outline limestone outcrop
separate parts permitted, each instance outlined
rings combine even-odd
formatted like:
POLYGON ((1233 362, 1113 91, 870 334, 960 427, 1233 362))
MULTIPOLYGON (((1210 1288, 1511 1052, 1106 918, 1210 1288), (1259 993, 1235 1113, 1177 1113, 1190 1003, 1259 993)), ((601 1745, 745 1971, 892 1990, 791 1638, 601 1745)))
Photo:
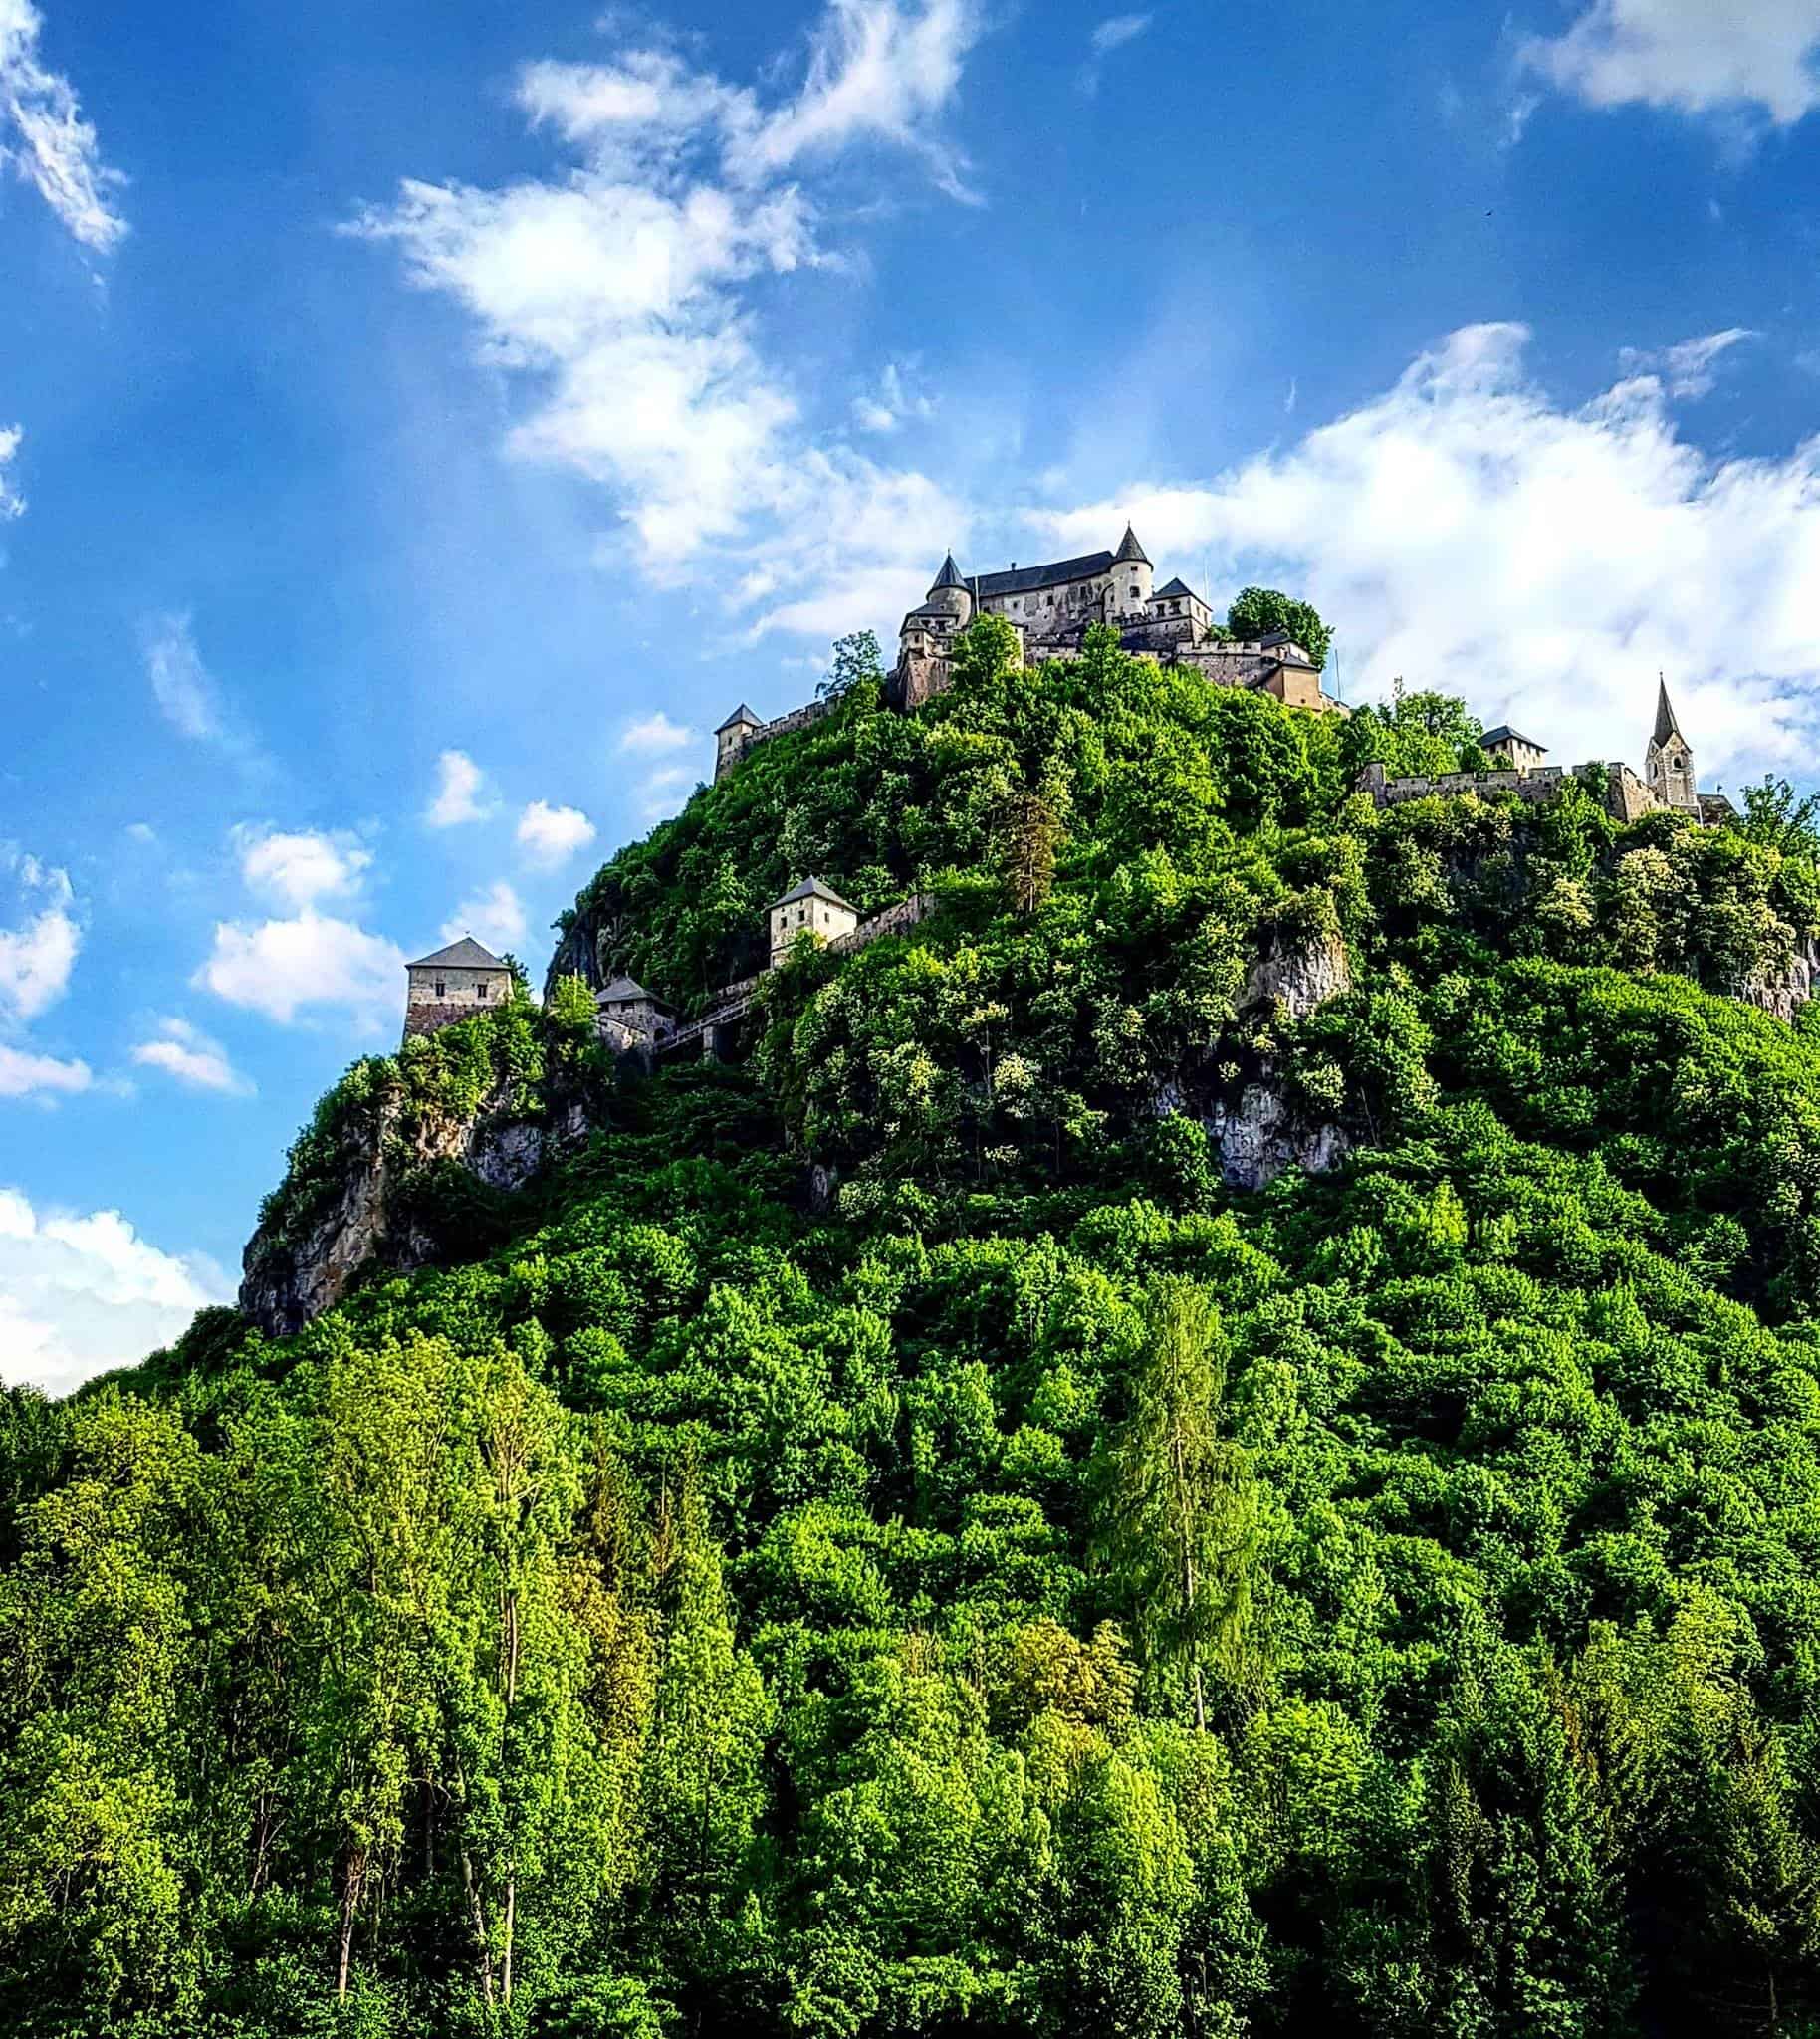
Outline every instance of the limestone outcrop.
POLYGON ((420 1119, 407 1131, 402 1092, 396 1090, 345 1129, 327 1195, 315 1200, 307 1216, 280 1229, 264 1220, 245 1248, 240 1310, 268 1336, 291 1335, 342 1299, 357 1275, 374 1263, 400 1272, 435 1262, 441 1246, 419 1212, 413 1192, 437 1163, 454 1163, 488 1191, 510 1193, 526 1189, 552 1158, 583 1141, 590 1127, 579 1100, 567 1103, 545 1118, 512 1113, 503 1092, 489 1098, 471 1118, 420 1119))

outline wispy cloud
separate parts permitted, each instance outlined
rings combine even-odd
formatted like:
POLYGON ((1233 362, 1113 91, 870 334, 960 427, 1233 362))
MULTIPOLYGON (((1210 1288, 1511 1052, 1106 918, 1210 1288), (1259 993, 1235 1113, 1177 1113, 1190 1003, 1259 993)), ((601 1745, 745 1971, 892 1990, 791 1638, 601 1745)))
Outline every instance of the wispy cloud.
POLYGON ((102 162, 96 129, 82 117, 77 96, 69 80, 44 66, 38 50, 44 19, 29 0, 0 0, 0 163, 9 163, 17 175, 34 186, 70 233, 84 246, 103 254, 128 231, 113 200, 125 179, 102 162))
POLYGON ((1620 360, 1629 373, 1660 376, 1671 397, 1696 398, 1708 393, 1714 385, 1719 358, 1740 342, 1760 337, 1753 330, 1734 327, 1656 350, 1620 349, 1620 360))
POLYGON ((494 188, 407 180, 393 204, 368 208, 348 230, 400 250, 411 283, 453 297, 474 318, 486 362, 515 381, 526 407, 508 443, 517 456, 566 466, 606 490, 632 529, 642 569, 657 582, 719 582, 731 604, 764 604, 775 622, 806 596, 843 590, 849 619, 857 596, 890 575, 888 607, 900 610, 932 552, 967 528, 964 511, 924 475, 881 467, 837 433, 818 436, 809 415, 815 397, 762 350, 758 305, 796 273, 848 260, 822 243, 822 195, 841 167, 905 157, 952 195, 966 193, 965 166, 942 126, 983 20, 975 0, 831 0, 810 39, 805 70, 796 91, 732 84, 660 47, 625 47, 607 64, 532 63, 519 74, 517 100, 531 122, 579 159, 494 188))
POLYGON ((132 1045, 130 1057, 134 1064, 159 1070, 188 1088, 238 1096, 253 1095, 254 1085, 235 1069, 223 1045, 187 1021, 175 1017, 161 1020, 152 1035, 132 1045))
POLYGON ((141 627, 141 645, 146 674, 159 710, 173 729, 187 740, 215 747, 246 766, 260 762, 257 748, 231 709, 224 692, 205 664, 196 643, 191 616, 185 612, 169 612, 149 618, 141 627))
POLYGON ((26 503, 9 471, 15 461, 24 437, 22 428, 16 425, 0 429, 0 524, 24 514, 26 503))
POLYGON ((1079 75, 1080 89, 1089 96, 1097 91, 1101 69, 1106 58, 1116 51, 1146 34, 1152 25, 1153 15, 1147 12, 1122 14, 1102 19, 1092 31, 1089 40, 1089 55, 1079 75))
POLYGON ((23 1022, 34 1020, 66 994, 82 939, 69 878, 64 870, 46 865, 30 855, 0 850, 0 873, 7 874, 22 917, 15 926, 0 926, 0 1020, 23 1022))
POLYGON ((372 861, 371 852, 352 835, 346 832, 285 831, 242 823, 232 837, 248 889, 280 906, 302 908, 327 898, 345 898, 355 893, 372 861))

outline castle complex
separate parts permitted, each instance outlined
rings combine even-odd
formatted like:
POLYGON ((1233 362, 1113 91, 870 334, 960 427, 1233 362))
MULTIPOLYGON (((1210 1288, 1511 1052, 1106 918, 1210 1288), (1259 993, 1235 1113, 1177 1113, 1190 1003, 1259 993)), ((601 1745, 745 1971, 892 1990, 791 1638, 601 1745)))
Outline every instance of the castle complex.
MULTIPOLYGON (((1321 692, 1313 662, 1286 637, 1240 644, 1214 637, 1209 606, 1177 579, 1153 590, 1150 565, 1129 526, 1118 551, 967 579, 947 558, 926 602, 904 619, 899 662, 888 683, 891 705, 905 713, 948 688, 952 640, 980 613, 1001 614, 1012 624, 1024 657, 1076 658, 1091 623, 1112 622, 1126 648, 1205 671, 1213 684, 1259 688, 1277 700, 1316 712, 1349 712, 1321 692)), ((1393 778, 1381 762, 1365 766, 1355 788, 1382 807, 1440 794, 1508 794, 1533 803, 1552 797, 1571 780, 1596 784, 1609 812, 1626 823, 1658 810, 1679 813, 1704 826, 1734 817, 1724 794, 1699 793, 1693 750, 1681 728, 1665 684, 1661 682, 1642 778, 1621 762, 1551 767, 1545 746, 1505 724, 1483 732, 1479 747, 1495 763, 1489 771, 1393 778)), ((597 1034, 612 1051, 652 1060, 690 1047, 715 1056, 754 1007, 762 974, 722 988, 702 1018, 680 1024, 671 1007, 626 976, 613 979, 595 997, 597 1034)), ((810 873, 767 907, 767 971, 781 967, 803 938, 843 955, 919 923, 932 909, 931 899, 916 894, 866 919, 822 879, 810 873)), ((409 965, 405 1037, 431 1032, 513 996, 510 966, 468 937, 409 965)), ((718 731, 717 781, 757 742, 817 720, 834 704, 820 700, 766 725, 743 706, 718 731)))
MULTIPOLYGON (((900 631, 898 660, 886 683, 888 705, 907 713, 949 688, 953 640, 981 614, 996 614, 1012 625, 1023 663, 1078 658, 1089 626, 1104 623, 1117 631, 1122 649, 1200 671, 1211 684, 1257 689, 1291 706, 1322 712, 1349 712, 1321 688, 1319 670, 1304 649, 1282 634, 1236 642, 1219 627, 1209 604, 1177 576, 1156 587, 1152 564, 1129 524, 1117 549, 1035 566, 965 576, 948 554, 923 602, 905 616, 900 631)), ((717 780, 753 745, 813 723, 832 705, 819 700, 765 723, 743 704, 717 729, 717 780)))

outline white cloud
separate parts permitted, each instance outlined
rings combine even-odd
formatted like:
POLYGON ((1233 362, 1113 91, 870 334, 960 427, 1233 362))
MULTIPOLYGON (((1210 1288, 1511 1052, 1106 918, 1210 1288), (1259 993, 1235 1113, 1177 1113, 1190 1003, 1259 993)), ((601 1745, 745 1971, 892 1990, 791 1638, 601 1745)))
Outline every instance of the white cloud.
POLYGON ((1749 110, 1780 126, 1797 122, 1820 102, 1820 0, 1732 0, 1720 7, 1704 0, 1595 0, 1559 38, 1528 38, 1519 48, 1519 62, 1596 108, 1639 103, 1691 113, 1749 110))
POLYGON ((1133 488, 1110 500, 1038 520, 1067 548, 1079 551, 1132 515, 1154 557, 1212 554, 1216 575, 1229 584, 1264 578, 1302 591, 1337 628, 1340 666, 1349 699, 1383 696, 1394 676, 1464 694, 1488 723, 1508 717, 1550 745, 1557 762, 1642 755, 1659 668, 1665 670, 1706 776, 1811 758, 1820 678, 1820 621, 1810 593, 1820 577, 1820 438, 1778 459, 1714 459, 1679 438, 1660 377, 1630 377, 1576 409, 1557 405, 1524 374, 1525 328, 1487 325, 1460 331, 1417 359, 1396 386, 1349 415, 1199 487, 1133 488))
POLYGON ((348 896, 357 891, 362 874, 372 863, 371 853, 350 835, 307 831, 288 832, 241 826, 232 831, 244 880, 250 889, 279 905, 301 910, 323 899, 348 896))
POLYGON ((1097 92, 1101 70, 1105 59, 1120 48, 1144 35, 1152 25, 1153 17, 1150 13, 1128 13, 1105 18, 1096 25, 1089 39, 1090 54, 1078 77, 1081 90, 1090 96, 1097 92))
POLYGON ((438 790, 423 817, 428 827, 440 829, 482 820, 495 810, 493 804, 482 797, 485 776, 469 755, 459 750, 451 749, 441 752, 438 759, 438 790))
POLYGON ((79 1060, 63 1060, 10 1046, 0 1041, 0 1098, 13 1099, 31 1097, 50 1099, 58 1095, 79 1093, 92 1087, 93 1075, 88 1065, 79 1060))
POLYGON ((0 429, 0 523, 22 516, 27 504, 6 471, 16 459, 24 435, 22 428, 16 425, 0 429))
POLYGON ((539 868, 553 869, 595 838, 595 827, 579 809, 564 806, 553 806, 540 798, 526 806, 518 821, 517 838, 529 861, 539 868))
POLYGON ((631 723, 621 734, 617 748, 621 753, 639 755, 661 754, 688 747, 697 741, 696 732, 673 722, 661 709, 650 716, 631 723))
POLYGON ((1629 373, 1660 374, 1671 396, 1682 398, 1705 396, 1714 386, 1719 358, 1738 342, 1759 337, 1752 330, 1736 327, 1694 339, 1655 351, 1626 348, 1620 350, 1620 360, 1629 373))
POLYGON ((1092 31, 1090 42, 1095 55, 1104 56, 1143 35, 1151 27, 1153 17, 1150 13, 1137 14, 1123 14, 1103 19, 1092 31))
POLYGON ((124 179, 101 162, 96 129, 82 118, 76 93, 67 79, 45 68, 37 51, 44 20, 28 0, 0 0, 0 158, 35 188, 77 241, 98 252, 107 252, 126 233, 126 223, 114 208, 111 197, 124 179))
POLYGON ((876 391, 863 394, 855 399, 852 408, 853 420, 861 430, 873 433, 894 433, 905 420, 923 421, 934 415, 934 400, 918 389, 913 388, 914 370, 894 361, 887 363, 880 376, 876 391))
MULTIPOLYGON (((659 583, 701 582, 724 566, 730 598, 803 600, 893 575, 887 610, 901 611, 943 544, 965 536, 966 514, 923 477, 884 470, 841 439, 817 441, 790 375, 762 354, 756 313, 764 291, 802 267, 827 264, 811 182, 856 144, 883 144, 918 157, 945 188, 959 195, 961 166, 938 132, 981 21, 973 0, 832 0, 811 42, 803 85, 783 99, 728 84, 661 49, 625 49, 608 65, 530 64, 517 82, 520 108, 579 156, 575 166, 490 189, 407 180, 392 206, 369 209, 349 230, 398 247, 411 283, 455 298, 476 322, 486 361, 520 386, 526 408, 508 443, 518 456, 568 467, 607 490, 633 531, 644 572, 659 583), (941 513, 909 524, 898 514, 907 495, 941 513)), ((601 550, 619 571, 626 549, 616 541, 601 550)))
POLYGON ((130 839, 141 846, 151 846, 156 844, 158 840, 157 832, 151 824, 143 821, 137 821, 127 825, 125 832, 130 839))
POLYGON ((659 769, 646 776, 638 788, 640 817, 648 823, 665 818, 676 811, 696 782, 696 773, 685 767, 677 766, 659 769))
POLYGON ((0 927, 0 1020, 28 1021, 36 1017, 65 994, 81 942, 81 931, 74 914, 73 896, 67 874, 30 856, 0 854, 0 870, 9 871, 27 917, 16 927, 0 927))
POLYGON ((80 1215, 52 1210, 38 1211, 22 1191, 0 1188, 0 1381, 35 1384, 54 1394, 64 1394, 97 1373, 136 1362, 183 1331, 197 1310, 232 1298, 220 1270, 201 1255, 172 1256, 141 1238, 122 1215, 113 1210, 80 1215))
POLYGON ((211 952, 191 982, 232 1004, 253 1010, 283 1023, 291 1023, 301 1011, 312 1008, 345 1008, 363 1026, 377 1026, 402 1008, 405 958, 396 945, 349 922, 306 909, 293 918, 255 923, 218 923, 211 952))
POLYGON ((527 930, 527 916, 522 902, 510 883, 500 880, 463 900, 441 930, 444 942, 452 942, 469 933, 497 953, 521 941, 527 930))
POLYGON ((187 740, 213 745, 250 763, 255 750, 230 713, 221 689, 205 665, 196 644, 190 614, 175 612, 150 618, 141 629, 141 641, 146 672, 161 714, 187 740))
POLYGON ((234 1068, 227 1052, 220 1043, 180 1018, 168 1018, 159 1021, 154 1036, 134 1044, 129 1053, 134 1064, 160 1069, 188 1087, 235 1095, 251 1095, 254 1086, 234 1068))

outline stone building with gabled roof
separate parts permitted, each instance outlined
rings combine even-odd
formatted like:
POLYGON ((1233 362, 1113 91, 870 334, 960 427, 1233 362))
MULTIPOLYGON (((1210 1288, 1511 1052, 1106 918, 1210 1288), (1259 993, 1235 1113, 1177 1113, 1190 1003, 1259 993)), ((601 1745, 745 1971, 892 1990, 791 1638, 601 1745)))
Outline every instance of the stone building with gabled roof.
POLYGON ((597 1030, 602 1038, 618 1049, 655 1044, 672 1032, 676 1020, 672 1007, 629 977, 623 974, 611 980, 595 997, 597 1030))
POLYGON ((405 1039, 435 1032, 442 1027, 508 1002, 516 989, 510 965, 469 936, 464 937, 407 965, 407 996, 404 1029, 405 1039))
POLYGON ((793 887, 769 906, 771 967, 777 968, 786 960, 796 939, 806 934, 821 942, 833 942, 850 935, 859 924, 859 911, 820 879, 812 875, 793 887))

